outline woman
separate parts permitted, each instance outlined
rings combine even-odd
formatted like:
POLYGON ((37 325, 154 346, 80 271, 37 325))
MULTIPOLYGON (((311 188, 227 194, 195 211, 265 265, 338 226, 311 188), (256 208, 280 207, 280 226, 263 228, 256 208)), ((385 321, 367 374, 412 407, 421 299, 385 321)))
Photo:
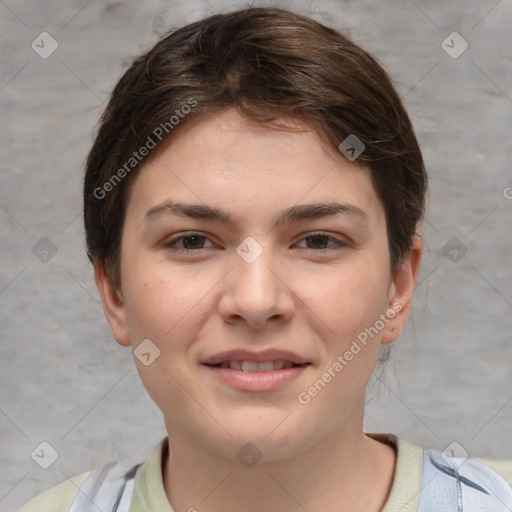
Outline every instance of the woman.
POLYGON ((88 254, 94 266, 97 285, 114 340, 132 348, 142 383, 163 414, 167 433, 143 464, 129 469, 120 465, 105 466, 48 491, 22 510, 209 511, 372 511, 510 510, 512 490, 500 476, 476 461, 417 447, 393 435, 363 433, 365 389, 380 355, 402 333, 410 310, 422 253, 422 242, 417 233, 423 215, 427 181, 422 156, 407 113, 385 72, 370 55, 339 33, 308 18, 281 9, 253 8, 201 20, 169 34, 131 65, 114 90, 88 158, 84 186, 84 213, 88 254))

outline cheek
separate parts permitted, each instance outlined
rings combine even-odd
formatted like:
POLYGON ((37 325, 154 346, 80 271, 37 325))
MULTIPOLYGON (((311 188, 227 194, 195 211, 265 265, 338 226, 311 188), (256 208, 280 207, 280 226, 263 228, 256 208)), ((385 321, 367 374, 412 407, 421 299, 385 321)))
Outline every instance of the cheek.
POLYGON ((360 257, 361 255, 342 265, 337 269, 332 269, 324 276, 313 276, 304 292, 310 299, 311 308, 331 330, 338 343, 342 340, 349 343, 360 331, 374 324, 386 306, 388 281, 386 269, 380 259, 372 257, 360 257))
POLYGON ((147 391, 158 406, 164 411, 173 406, 186 406, 186 397, 182 396, 183 390, 177 382, 187 381, 186 366, 184 362, 190 342, 194 337, 191 327, 191 322, 201 308, 200 300, 205 294, 204 286, 198 281, 183 275, 183 270, 171 269, 170 265, 163 265, 142 256, 139 261, 134 257, 131 262, 130 274, 124 281, 126 313, 128 329, 134 347, 148 338, 159 349, 158 357, 149 365, 145 365, 134 357, 139 375, 147 391))
POLYGON ((171 265, 168 262, 142 255, 138 257, 133 257, 126 265, 130 264, 130 273, 126 275, 123 288, 126 300, 126 315, 130 333, 137 344, 137 339, 151 338, 164 350, 167 346, 179 343, 179 331, 195 317, 201 309, 201 305, 207 301, 207 291, 215 285, 216 276, 199 275, 195 272, 171 265))
POLYGON ((316 376, 310 383, 311 387, 303 390, 310 400, 311 411, 324 417, 325 428, 329 430, 333 425, 343 421, 352 410, 360 404, 369 379, 375 367, 380 349, 381 331, 372 330, 386 308, 387 290, 388 282, 385 265, 377 258, 363 257, 340 268, 339 272, 331 273, 328 279, 318 280, 314 278, 310 283, 309 292, 312 299, 310 308, 321 321, 315 329, 322 333, 325 350, 316 376), (317 382, 326 382, 325 387, 317 382), (326 325, 328 329, 320 325, 326 325))

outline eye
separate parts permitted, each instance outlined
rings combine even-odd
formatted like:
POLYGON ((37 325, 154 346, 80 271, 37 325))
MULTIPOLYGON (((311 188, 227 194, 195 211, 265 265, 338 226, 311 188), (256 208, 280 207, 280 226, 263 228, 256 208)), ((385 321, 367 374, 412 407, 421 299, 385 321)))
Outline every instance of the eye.
POLYGON ((205 248, 203 243, 209 239, 205 236, 197 233, 188 233, 190 234, 183 235, 176 237, 165 243, 165 247, 177 252, 184 253, 193 253, 205 248), (176 246, 182 244, 181 248, 176 246))
MULTIPOLYGON (((206 249, 205 242, 210 242, 207 237, 198 233, 194 232, 178 236, 165 243, 166 248, 179 253, 186 253, 188 254, 200 252, 202 249, 206 249)), ((301 239, 301 242, 307 241, 305 249, 311 251, 316 252, 334 250, 347 246, 347 243, 324 233, 315 233, 301 239), (331 243, 331 245, 325 245, 331 243)))
MULTIPOLYGON (((302 239, 301 241, 309 241, 311 242, 312 247, 307 247, 308 250, 311 250, 316 252, 321 251, 334 250, 332 249, 342 248, 348 244, 338 239, 324 233, 314 233, 302 239), (324 247, 330 240, 334 244, 328 247, 324 247)), ((306 245, 309 245, 308 242, 306 242, 306 245)))

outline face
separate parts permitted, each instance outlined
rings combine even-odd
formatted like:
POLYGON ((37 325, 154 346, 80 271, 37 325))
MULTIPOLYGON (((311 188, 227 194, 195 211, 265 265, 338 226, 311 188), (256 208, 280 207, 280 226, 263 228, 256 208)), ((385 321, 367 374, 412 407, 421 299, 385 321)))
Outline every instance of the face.
POLYGON ((273 130, 250 124, 232 109, 183 127, 168 147, 141 169, 131 189, 122 237, 121 256, 121 289, 115 292, 100 265, 96 265, 96 279, 115 340, 134 349, 136 366, 147 390, 164 415, 169 436, 181 437, 232 459, 249 440, 259 448, 267 460, 284 459, 340 432, 361 434, 365 387, 375 366, 381 344, 393 341, 400 333, 406 320, 419 259, 418 244, 396 274, 390 275, 385 213, 366 169, 325 147, 314 130, 298 133, 273 130))

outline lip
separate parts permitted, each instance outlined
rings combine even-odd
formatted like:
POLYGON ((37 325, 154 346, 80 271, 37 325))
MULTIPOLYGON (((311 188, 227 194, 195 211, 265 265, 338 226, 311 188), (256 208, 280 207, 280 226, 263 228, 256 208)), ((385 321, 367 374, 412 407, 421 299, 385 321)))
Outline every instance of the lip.
POLYGON ((201 363, 205 365, 214 365, 219 364, 225 361, 231 361, 235 360, 260 362, 278 360, 290 361, 300 365, 310 363, 307 360, 292 352, 278 349, 269 349, 259 352, 255 352, 241 349, 239 350, 232 350, 219 353, 209 357, 201 363))
POLYGON ((300 377, 309 364, 266 372, 246 372, 230 369, 232 368, 223 368, 214 366, 204 365, 214 376, 230 386, 242 391, 259 392, 276 390, 295 380, 300 377))
POLYGON ((241 391, 258 392, 271 391, 276 390, 286 385, 299 378, 307 367, 310 366, 310 362, 295 353, 278 349, 267 349, 267 350, 256 352, 244 350, 232 350, 219 353, 205 359, 202 364, 211 374, 230 386, 241 391), (252 361, 256 362, 275 361, 279 360, 290 361, 299 366, 264 372, 247 372, 214 366, 224 362, 235 361, 252 361))

